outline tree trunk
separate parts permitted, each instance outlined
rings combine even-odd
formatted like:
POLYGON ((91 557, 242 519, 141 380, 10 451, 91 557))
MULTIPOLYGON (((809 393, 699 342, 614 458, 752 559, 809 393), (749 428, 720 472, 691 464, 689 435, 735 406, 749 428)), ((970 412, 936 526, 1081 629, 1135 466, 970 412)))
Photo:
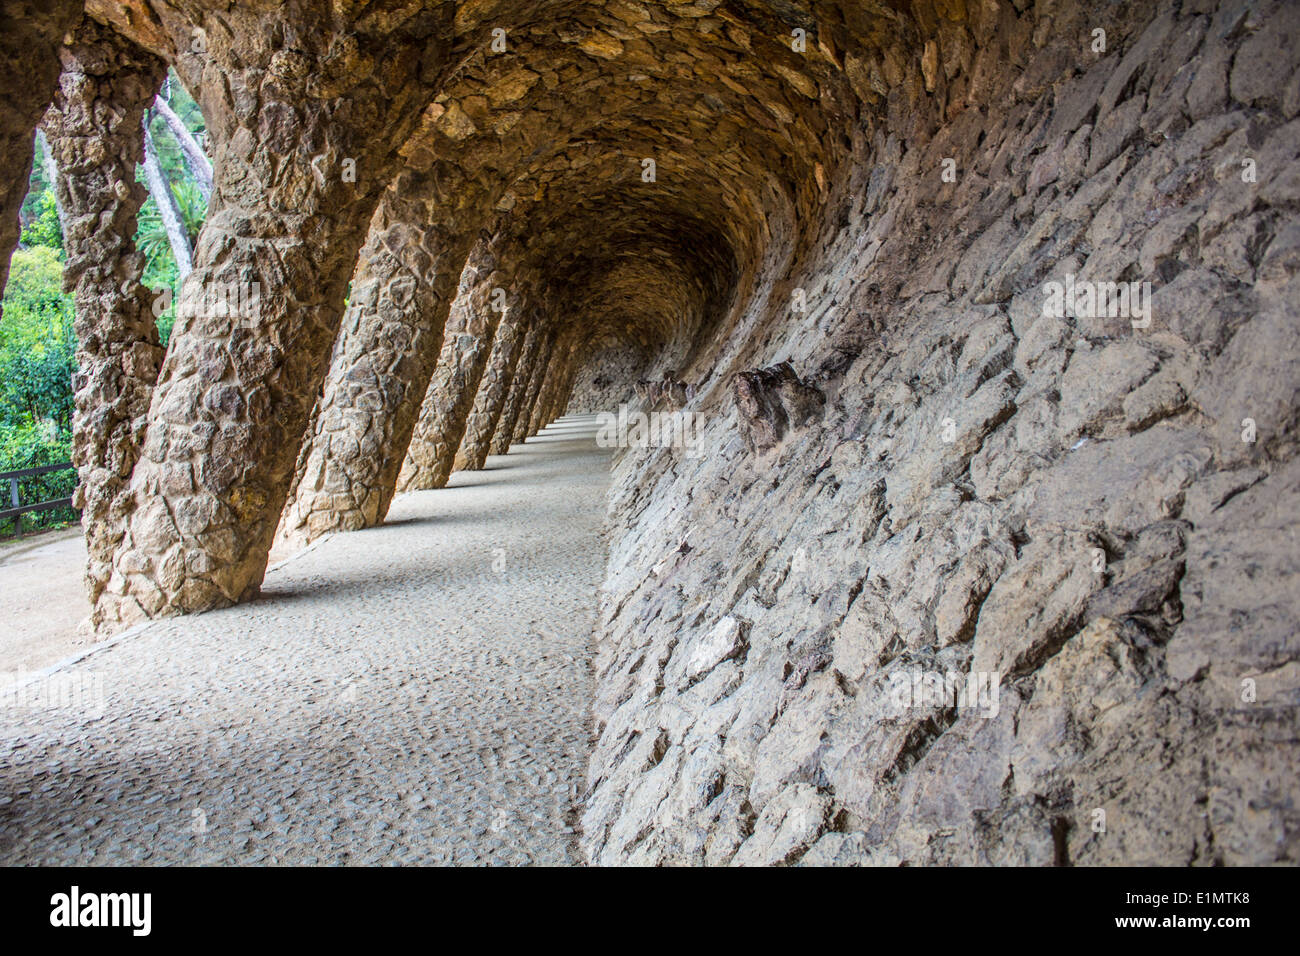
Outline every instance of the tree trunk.
POLYGON ((54 195, 57 214, 61 233, 66 239, 67 233, 67 221, 63 203, 58 191, 58 168, 43 129, 38 128, 36 132, 36 138, 42 154, 43 170, 49 188, 54 195))
POLYGON ((194 137, 164 98, 160 95, 154 103, 154 108, 164 120, 181 148, 187 167, 195 179, 205 203, 210 200, 213 181, 213 169, 211 163, 194 137))
POLYGON ((179 206, 159 162, 155 146, 146 122, 143 127, 144 147, 144 166, 146 182, 150 193, 158 209, 177 264, 179 277, 183 282, 193 269, 193 257, 190 242, 179 206))

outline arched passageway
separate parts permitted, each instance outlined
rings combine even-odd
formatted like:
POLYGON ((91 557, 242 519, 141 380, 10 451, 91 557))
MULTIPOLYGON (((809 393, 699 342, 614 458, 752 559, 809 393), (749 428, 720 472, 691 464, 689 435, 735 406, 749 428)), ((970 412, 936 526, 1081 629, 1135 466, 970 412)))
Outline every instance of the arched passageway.
POLYGON ((400 492, 436 495, 569 412, 621 409, 613 454, 582 843, 590 861, 658 863, 1272 862, 1295 859, 1297 577, 1294 547, 1300 390, 1295 331, 1300 14, 1287 0, 1139 0, 1097 6, 1058 0, 381 0, 357 4, 61 0, 0 5, 13 96, 0 113, 0 259, 7 259, 33 132, 42 121, 61 165, 81 369, 76 438, 94 624, 104 636, 143 621, 248 605, 260 595, 271 548, 300 548, 330 532, 402 533, 400 492), (138 117, 170 66, 204 111, 214 168, 212 200, 165 356, 151 326, 134 237, 138 117))

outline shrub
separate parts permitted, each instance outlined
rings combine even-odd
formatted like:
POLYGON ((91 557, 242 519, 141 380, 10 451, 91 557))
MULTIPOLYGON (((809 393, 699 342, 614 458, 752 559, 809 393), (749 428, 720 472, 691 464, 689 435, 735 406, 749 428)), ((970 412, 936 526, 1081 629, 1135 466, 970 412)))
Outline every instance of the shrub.
MULTIPOLYGON (((76 369, 72 299, 61 290, 62 263, 56 250, 45 245, 15 251, 4 298, 4 314, 0 326, 0 472, 25 469, 69 460, 73 404, 72 376, 76 369)), ((69 496, 75 487, 75 472, 68 471, 19 480, 20 500, 26 504, 69 496)), ((76 520, 76 512, 69 508, 54 512, 24 516, 24 528, 50 527, 76 520)), ((0 483, 0 509, 10 506, 9 481, 0 483)), ((11 518, 0 522, 0 535, 13 534, 15 522, 11 518)))

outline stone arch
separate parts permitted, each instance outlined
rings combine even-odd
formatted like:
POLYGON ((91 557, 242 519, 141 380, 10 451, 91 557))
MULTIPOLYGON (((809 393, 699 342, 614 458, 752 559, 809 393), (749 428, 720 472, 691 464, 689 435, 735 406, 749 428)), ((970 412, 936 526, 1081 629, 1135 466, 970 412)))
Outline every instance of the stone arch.
MULTIPOLYGON (((891 10, 836 4, 748 4, 739 12, 716 0, 667 5, 564 3, 382 3, 355 10, 315 2, 291 9, 247 5, 220 15, 205 5, 90 2, 90 14, 178 68, 210 120, 218 181, 171 353, 163 364, 123 502, 112 573, 100 601, 106 622, 209 608, 255 595, 284 502, 288 527, 360 527, 383 519, 422 404, 450 415, 420 447, 438 447, 430 484, 444 481, 475 405, 477 380, 491 360, 487 334, 461 386, 430 390, 464 260, 494 215, 516 211, 517 232, 536 239, 499 263, 545 301, 532 359, 522 347, 489 447, 528 435, 559 408, 596 343, 620 336, 653 353, 647 373, 689 376, 703 401, 714 401, 727 372, 770 346, 745 325, 786 294, 785 279, 826 240, 819 225, 850 204, 867 153, 891 148, 881 135, 924 139, 980 99, 980 88, 1011 47, 995 42, 1000 30, 1029 28, 1005 6, 972 12, 923 0, 891 10), (264 288, 256 308, 212 314, 211 287, 264 288), (494 24, 508 24, 508 46, 498 54, 487 40, 494 24), (349 278, 353 278, 354 316, 338 336, 349 278), (369 309, 415 320, 365 319, 369 309), (345 161, 360 171, 355 183, 340 174, 345 161)), ((476 458, 488 429, 478 425, 476 458)))
POLYGON ((212 607, 256 594, 304 425, 341 317, 348 276, 383 188, 396 172, 397 154, 433 90, 453 9, 445 3, 422 11, 344 13, 320 3, 288 16, 278 8, 240 7, 219 19, 202 10, 185 13, 166 3, 118 11, 116 25, 176 64, 208 117, 215 172, 213 195, 192 273, 180 299, 173 342, 153 394, 141 455, 131 475, 122 537, 97 612, 110 623, 212 607), (236 311, 213 307, 214 288, 249 289, 236 311), (345 159, 360 171, 354 181, 343 174, 345 159))

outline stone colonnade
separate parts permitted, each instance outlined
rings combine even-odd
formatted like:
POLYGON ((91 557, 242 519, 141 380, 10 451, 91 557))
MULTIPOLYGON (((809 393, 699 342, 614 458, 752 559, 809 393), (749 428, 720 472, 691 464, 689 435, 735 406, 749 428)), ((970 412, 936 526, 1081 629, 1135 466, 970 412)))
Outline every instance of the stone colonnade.
POLYGON ((95 626, 104 634, 145 618, 212 609, 256 596, 274 543, 297 547, 327 532, 356 530, 382 522, 397 491, 441 488, 455 469, 477 469, 561 415, 595 344, 626 340, 662 366, 699 353, 705 331, 718 334, 758 272, 787 260, 821 206, 849 145, 828 134, 834 125, 884 107, 849 61, 885 67, 885 24, 865 28, 834 3, 789 14, 820 40, 802 45, 795 24, 760 8, 741 18, 713 16, 717 4, 577 4, 566 22, 541 0, 342 5, 311 0, 292 7, 150 0, 20 3, 0 3, 7 99, 0 107, 0 261, 7 270, 32 158, 32 134, 42 121, 59 174, 58 194, 68 217, 66 285, 76 296, 79 365, 74 434, 95 626), (201 106, 214 173, 211 200, 165 354, 155 325, 157 296, 140 282, 145 261, 135 245, 142 124, 169 67, 201 106))

